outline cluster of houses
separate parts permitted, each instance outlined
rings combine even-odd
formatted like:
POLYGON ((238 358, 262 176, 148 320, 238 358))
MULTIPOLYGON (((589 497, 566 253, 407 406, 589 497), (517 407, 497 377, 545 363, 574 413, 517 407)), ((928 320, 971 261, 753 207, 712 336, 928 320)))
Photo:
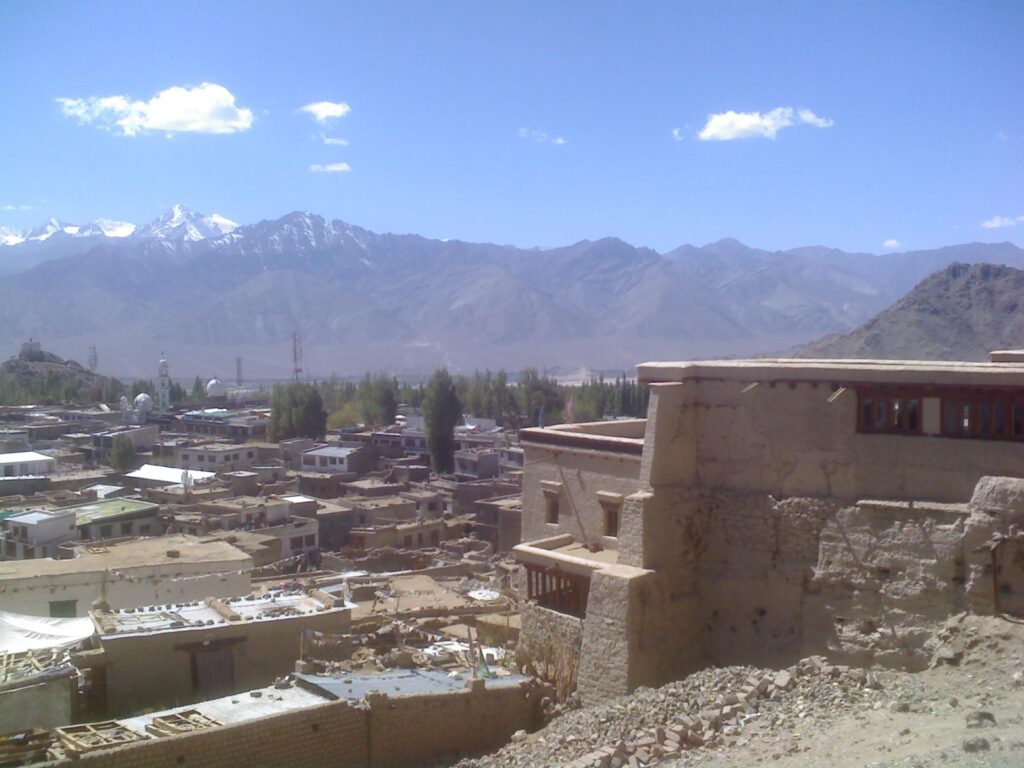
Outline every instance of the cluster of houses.
MULTIPOLYGON (((458 473, 441 478, 430 470, 422 415, 406 408, 389 428, 332 431, 324 439, 266 440, 270 409, 258 402, 235 403, 214 380, 201 406, 175 411, 164 396, 142 395, 116 406, 0 406, 0 754, 23 754, 23 765, 56 758, 82 760, 125 742, 152 741, 152 732, 132 733, 132 717, 164 708, 166 717, 198 717, 224 725, 252 717, 225 703, 268 685, 268 699, 288 698, 282 716, 338 699, 331 689, 341 679, 363 681, 345 701, 359 706, 386 676, 390 691, 451 702, 452 681, 478 704, 513 702, 508 693, 523 686, 530 708, 516 695, 514 713, 483 743, 479 729, 465 737, 477 746, 497 746, 517 728, 536 726, 542 697, 533 695, 533 681, 506 668, 519 630, 510 552, 519 541, 522 452, 514 437, 492 421, 469 417, 456 429, 458 473), (110 466, 117 439, 130 440, 136 461, 129 469, 110 466)), ((435 757, 438 745, 425 744, 415 760, 435 757)))
POLYGON ((995 352, 990 363, 763 360, 644 364, 637 378, 652 389, 648 418, 548 426, 510 434, 492 421, 467 417, 456 431, 455 473, 438 477, 428 465, 423 417, 408 409, 386 430, 335 430, 324 440, 266 441, 267 408, 230 402, 212 381, 204 407, 179 413, 145 399, 108 408, 0 407, 0 754, 23 757, 21 764, 71 760, 98 765, 180 765, 216 752, 226 762, 403 766, 442 763, 501 745, 517 730, 539 727, 553 695, 576 691, 585 703, 673 680, 708 665, 784 666, 813 653, 848 663, 920 667, 926 655, 921 627, 962 610, 1024 616, 1024 352, 995 352), (137 465, 122 472, 105 464, 119 434, 132 439, 137 465))

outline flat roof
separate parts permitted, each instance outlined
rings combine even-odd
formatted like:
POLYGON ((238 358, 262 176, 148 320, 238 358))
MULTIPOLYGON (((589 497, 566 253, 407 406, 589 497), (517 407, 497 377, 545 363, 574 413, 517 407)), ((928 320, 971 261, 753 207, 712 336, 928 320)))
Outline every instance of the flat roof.
POLYGON ((269 621, 346 610, 344 603, 329 609, 325 604, 302 592, 271 591, 258 596, 225 598, 220 601, 228 610, 228 616, 216 609, 208 600, 111 611, 93 612, 102 638, 147 635, 162 632, 178 632, 209 626, 227 625, 253 621, 269 621), (239 618, 232 620, 229 613, 235 613, 239 618))
POLYGON ((71 511, 62 508, 61 510, 39 510, 26 512, 6 518, 12 523, 27 524, 35 524, 60 517, 71 511))
POLYGON ((208 563, 225 565, 224 570, 239 570, 252 567, 252 557, 225 541, 205 540, 185 535, 169 535, 160 537, 142 538, 101 547, 88 547, 83 555, 70 559, 40 559, 0 561, 0 582, 47 576, 80 575, 84 573, 102 573, 114 568, 125 570, 163 566, 176 566, 208 563), (170 551, 177 552, 176 556, 169 556, 170 551))
POLYGON ((94 491, 100 499, 104 498, 108 495, 125 490, 122 486, 117 485, 101 484, 97 483, 82 489, 85 491, 94 491))
POLYGON ((357 448, 334 446, 323 446, 325 447, 313 448, 302 452, 302 455, 311 455, 344 458, 359 450, 357 448))
POLYGON ((374 509, 405 505, 414 505, 416 501, 397 495, 385 495, 387 496, 368 497, 350 496, 341 498, 342 503, 349 504, 354 508, 374 509))
POLYGON ((677 382, 704 378, 746 381, 829 381, 838 383, 875 382, 895 382, 970 385, 1024 386, 1024 363, 1014 362, 910 361, 865 359, 777 359, 683 361, 679 362, 650 362, 637 365, 638 379, 641 383, 677 382))
POLYGON ((272 686, 227 696, 127 718, 121 718, 117 721, 133 731, 147 738, 153 738, 146 728, 155 718, 190 710, 196 710, 224 725, 251 721, 299 709, 325 704, 326 697, 315 691, 295 685, 284 689, 277 689, 272 686))
POLYGON ((56 458, 34 451, 23 452, 5 453, 0 454, 0 464, 19 463, 24 463, 42 461, 52 461, 56 462, 56 458))
MULTIPOLYGON (((443 670, 419 669, 398 669, 375 673, 352 674, 347 673, 342 676, 311 675, 298 673, 296 679, 301 687, 320 693, 327 698, 354 701, 362 700, 367 694, 375 691, 395 696, 450 692, 465 690, 467 681, 472 679, 472 671, 466 667, 457 678, 443 670)), ((506 677, 487 679, 486 687, 505 687, 518 685, 527 679, 524 675, 511 674, 506 677)))
POLYGON ((187 472, 194 482, 202 482, 212 479, 216 473, 196 470, 187 470, 179 468, 150 464, 144 464, 141 468, 125 475, 129 478, 162 482, 169 484, 181 484, 183 473, 187 472))
POLYGON ((159 504, 134 499, 118 498, 110 499, 101 499, 88 503, 63 507, 61 511, 74 510, 76 517, 76 524, 82 525, 108 518, 114 518, 124 515, 159 510, 159 504))

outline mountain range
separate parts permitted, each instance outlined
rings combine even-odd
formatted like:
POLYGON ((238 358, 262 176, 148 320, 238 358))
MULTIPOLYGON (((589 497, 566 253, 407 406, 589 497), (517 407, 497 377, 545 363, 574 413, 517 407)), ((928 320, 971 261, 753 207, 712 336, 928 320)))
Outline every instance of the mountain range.
POLYGON ((893 305, 850 333, 832 335, 805 345, 796 356, 816 358, 859 358, 987 361, 992 349, 1024 349, 1024 270, 999 265, 953 263, 927 277, 893 305))
POLYGON ((20 341, 31 336, 64 356, 83 357, 96 345, 102 370, 125 377, 153 375, 162 351, 169 357, 173 375, 190 380, 193 375, 231 377, 238 356, 250 378, 287 377, 292 372, 292 333, 301 333, 305 374, 316 376, 380 369, 398 373, 424 373, 443 363, 456 370, 534 365, 565 374, 579 369, 628 370, 642 360, 747 355, 788 350, 824 335, 850 331, 888 307, 928 274, 953 262, 984 262, 1024 267, 1024 250, 1010 244, 966 244, 931 250, 877 255, 813 246, 782 251, 762 250, 728 239, 700 247, 685 245, 663 254, 609 237, 545 250, 372 232, 343 221, 300 212, 243 226, 177 206, 155 222, 119 237, 101 234, 85 236, 60 228, 44 240, 26 240, 0 249, 0 353, 13 353, 20 341))

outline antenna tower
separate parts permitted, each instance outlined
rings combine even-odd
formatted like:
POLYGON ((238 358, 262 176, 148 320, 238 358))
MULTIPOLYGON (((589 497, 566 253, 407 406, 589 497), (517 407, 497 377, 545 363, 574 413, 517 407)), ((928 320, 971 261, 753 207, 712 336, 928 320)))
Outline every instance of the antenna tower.
POLYGON ((88 367, 91 373, 95 373, 98 365, 98 355, 97 350, 95 345, 90 346, 88 361, 88 367))
POLYGON ((297 384, 303 371, 301 366, 302 356, 302 348, 301 337, 298 332, 293 332, 293 370, 294 380, 297 384))
POLYGON ((242 357, 238 356, 240 357, 236 357, 236 386, 240 389, 243 385, 243 374, 242 357))

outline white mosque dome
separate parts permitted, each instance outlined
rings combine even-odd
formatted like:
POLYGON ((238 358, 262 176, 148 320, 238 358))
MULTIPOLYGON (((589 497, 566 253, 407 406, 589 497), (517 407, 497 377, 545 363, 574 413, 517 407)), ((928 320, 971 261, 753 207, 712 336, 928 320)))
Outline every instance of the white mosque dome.
POLYGON ((219 379, 213 378, 206 384, 206 392, 208 397, 215 398, 226 397, 227 393, 227 388, 219 379))
POLYGON ((133 407, 136 411, 148 413, 154 409, 154 403, 150 395, 146 393, 141 393, 136 396, 133 402, 133 407))

